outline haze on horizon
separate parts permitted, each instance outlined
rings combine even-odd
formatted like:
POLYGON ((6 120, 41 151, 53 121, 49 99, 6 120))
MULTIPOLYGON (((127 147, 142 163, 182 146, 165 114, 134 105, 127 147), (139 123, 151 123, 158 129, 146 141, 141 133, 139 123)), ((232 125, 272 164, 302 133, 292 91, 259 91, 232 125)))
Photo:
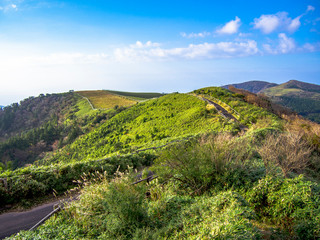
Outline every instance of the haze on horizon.
POLYGON ((184 92, 207 86, 216 86, 252 80, 259 80, 280 83, 293 79, 311 83, 320 84, 320 54, 320 4, 319 0, 293 1, 286 0, 256 1, 233 1, 223 2, 198 0, 194 1, 187 0, 182 2, 177 0, 149 1, 104 1, 100 0, 94 1, 73 0, 59 1, 35 0, 0 0, 0 106, 17 102, 29 96, 36 96, 42 93, 64 92, 69 90, 100 89, 113 89, 129 91, 184 92))

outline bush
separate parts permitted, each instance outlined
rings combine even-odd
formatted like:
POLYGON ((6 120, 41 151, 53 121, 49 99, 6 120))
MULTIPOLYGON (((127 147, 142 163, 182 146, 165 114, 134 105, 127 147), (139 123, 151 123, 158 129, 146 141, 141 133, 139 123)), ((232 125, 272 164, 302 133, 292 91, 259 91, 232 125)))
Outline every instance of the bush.
POLYGON ((251 149, 245 147, 248 143, 245 138, 238 139, 226 133, 215 136, 211 135, 206 136, 198 140, 173 146, 170 148, 162 152, 158 160, 157 159, 153 168, 159 175, 165 179, 171 178, 178 181, 183 188, 192 190, 193 194, 201 194, 208 190, 213 186, 217 187, 223 185, 227 185, 227 183, 221 181, 222 176, 232 174, 245 168, 245 166, 252 153, 251 149))

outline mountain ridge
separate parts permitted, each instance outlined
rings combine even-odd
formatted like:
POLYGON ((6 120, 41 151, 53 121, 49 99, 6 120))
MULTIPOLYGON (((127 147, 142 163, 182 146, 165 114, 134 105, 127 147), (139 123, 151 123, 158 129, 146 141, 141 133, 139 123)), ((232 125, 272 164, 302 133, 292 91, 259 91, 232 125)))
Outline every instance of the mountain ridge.
POLYGON ((222 86, 220 87, 224 88, 229 89, 229 86, 233 86, 237 88, 244 89, 251 92, 256 93, 257 93, 267 88, 273 87, 279 85, 275 83, 265 82, 267 81, 251 80, 253 81, 249 81, 241 83, 230 84, 222 86))

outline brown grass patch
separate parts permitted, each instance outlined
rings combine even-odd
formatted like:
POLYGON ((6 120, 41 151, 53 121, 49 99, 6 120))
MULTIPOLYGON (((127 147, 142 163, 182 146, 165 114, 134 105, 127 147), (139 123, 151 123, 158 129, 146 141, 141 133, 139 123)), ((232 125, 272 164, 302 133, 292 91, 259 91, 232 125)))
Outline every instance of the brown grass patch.
POLYGON ((129 106, 134 104, 137 102, 124 97, 123 97, 115 95, 103 90, 97 90, 95 91, 78 91, 77 93, 84 97, 88 98, 89 100, 92 104, 94 108, 103 109, 107 109, 112 108, 116 106, 129 106))

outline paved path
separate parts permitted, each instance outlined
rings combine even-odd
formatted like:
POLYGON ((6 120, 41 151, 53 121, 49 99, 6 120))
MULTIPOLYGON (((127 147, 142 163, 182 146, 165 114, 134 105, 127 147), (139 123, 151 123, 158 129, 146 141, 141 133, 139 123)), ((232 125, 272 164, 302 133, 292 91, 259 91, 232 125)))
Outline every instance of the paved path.
POLYGON ((22 212, 13 212, 7 213, 0 215, 0 239, 10 236, 13 234, 17 233, 21 230, 28 230, 32 227, 52 211, 55 204, 57 204, 61 201, 56 201, 54 202, 48 203, 34 208, 28 211, 22 212))

